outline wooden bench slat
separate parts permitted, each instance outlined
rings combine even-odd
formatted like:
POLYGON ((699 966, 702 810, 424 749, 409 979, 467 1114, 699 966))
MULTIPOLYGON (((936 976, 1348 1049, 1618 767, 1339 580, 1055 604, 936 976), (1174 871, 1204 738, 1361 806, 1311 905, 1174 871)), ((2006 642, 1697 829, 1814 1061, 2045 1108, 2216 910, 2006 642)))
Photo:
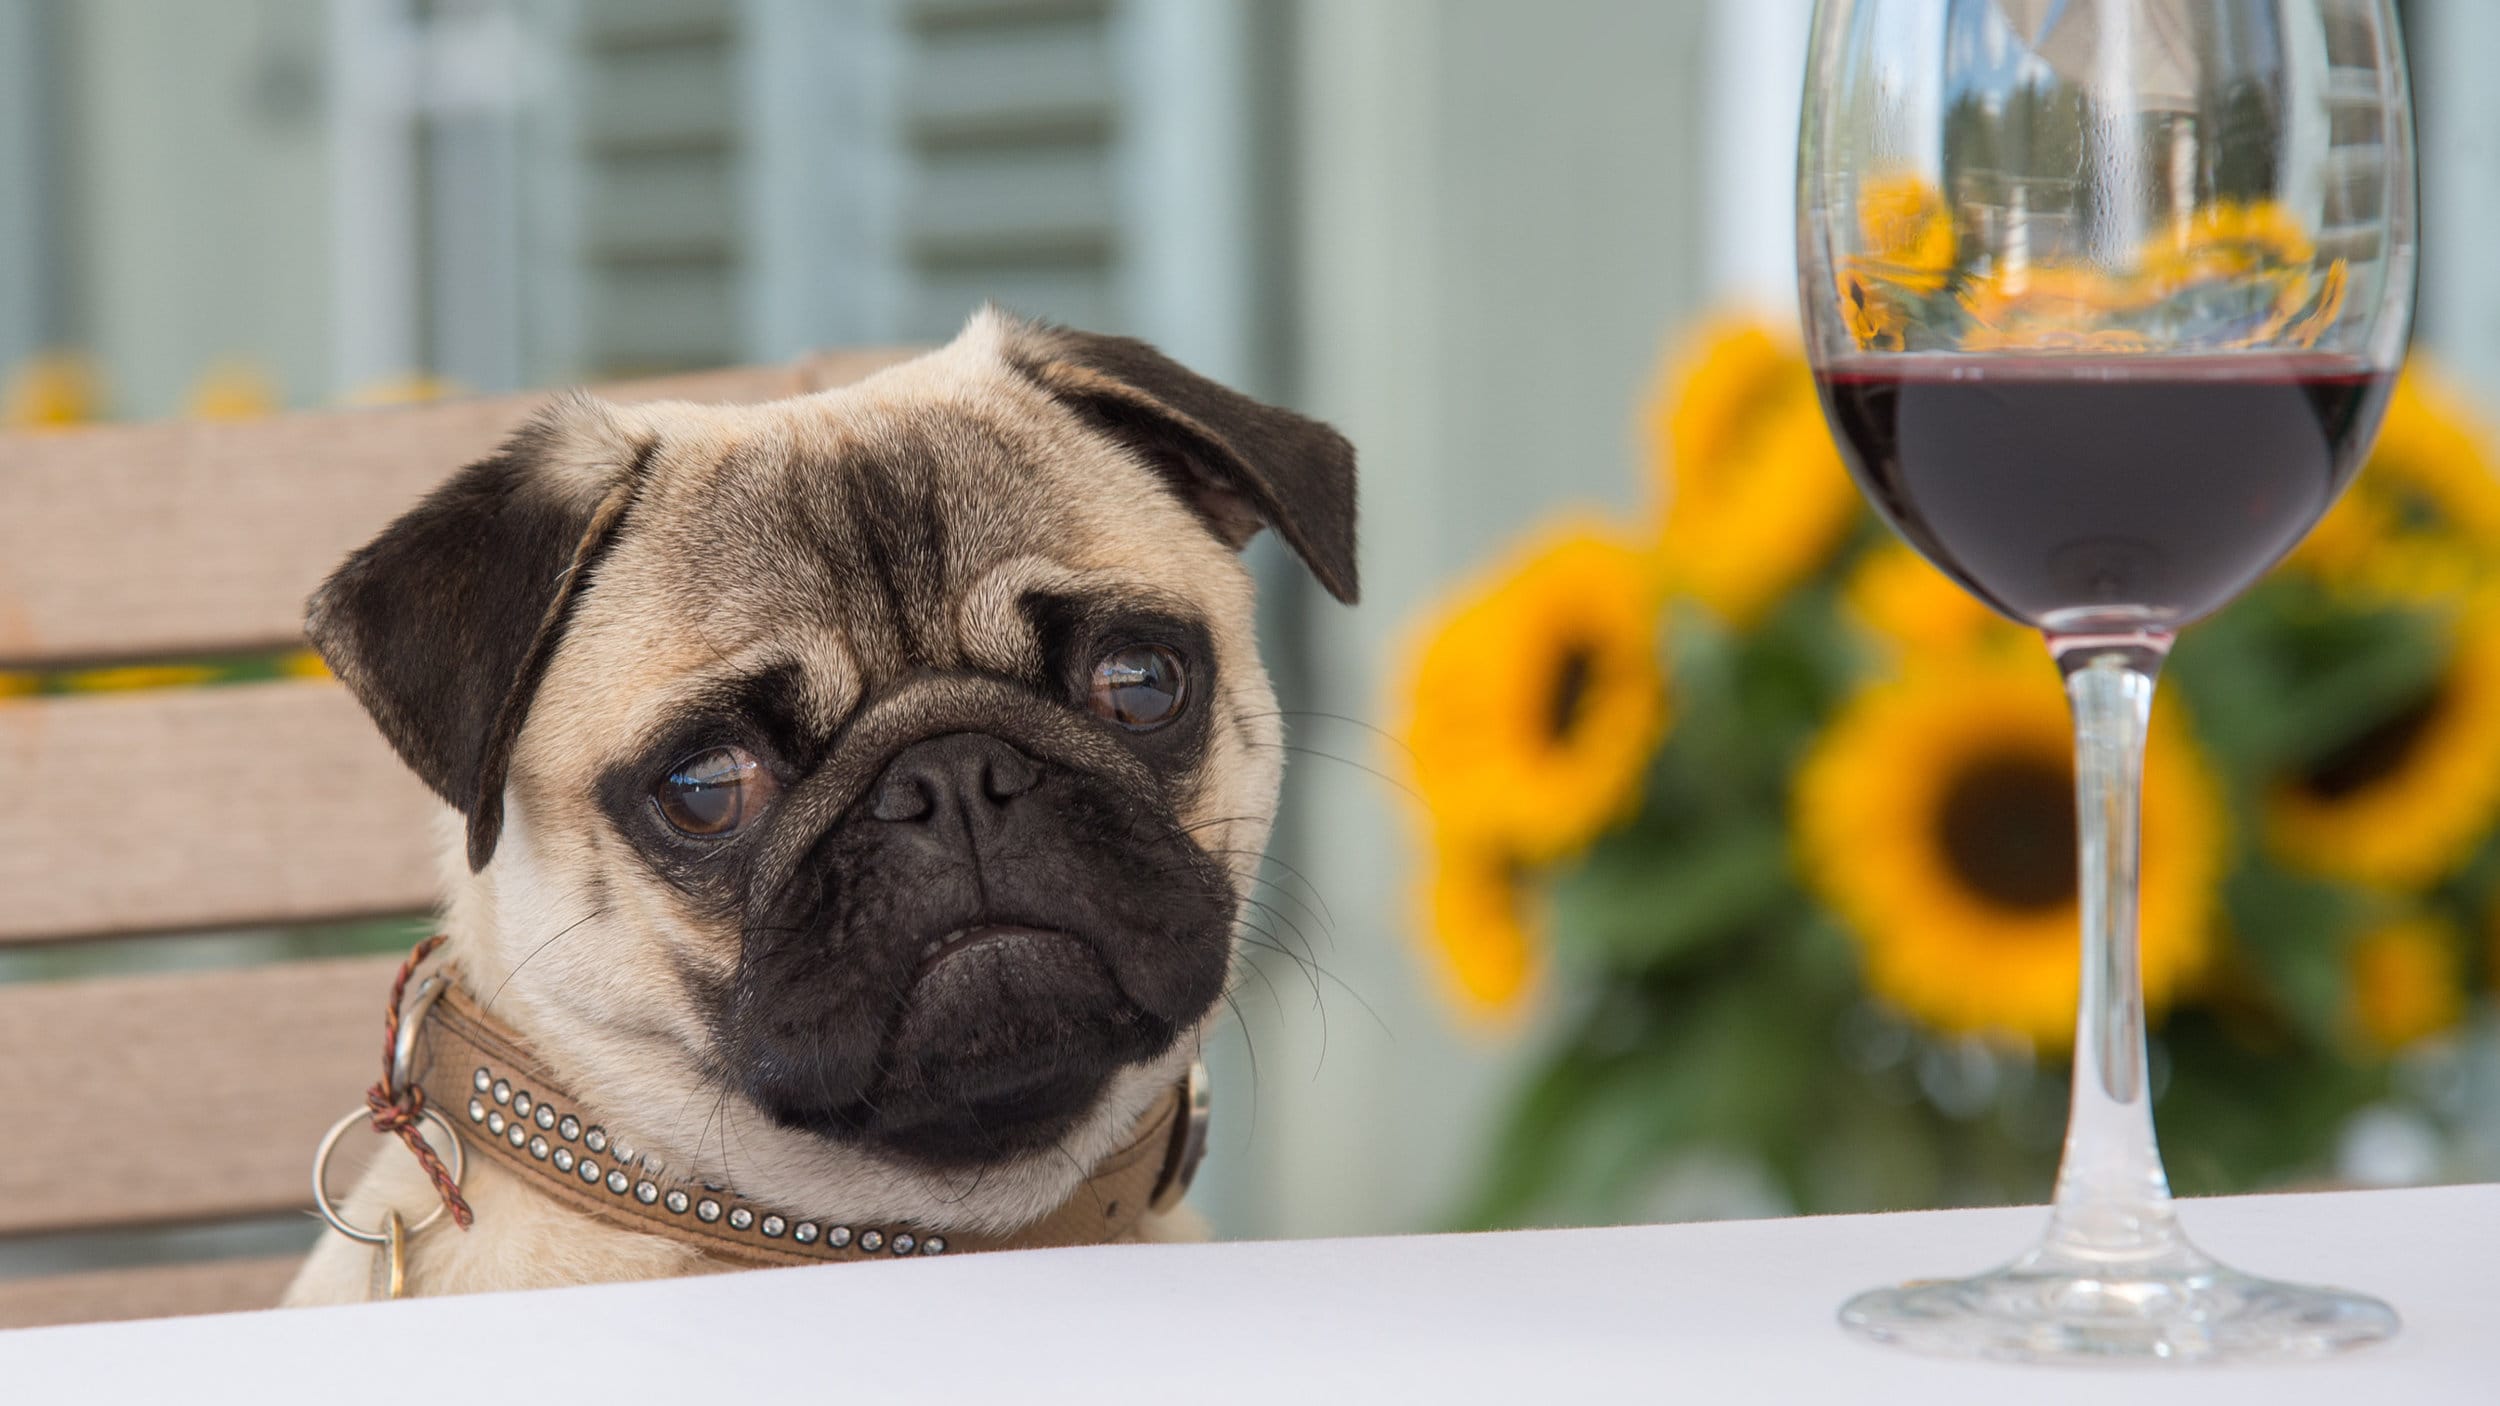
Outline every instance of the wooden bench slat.
POLYGON ((429 910, 438 900, 432 825, 449 810, 402 765, 341 685, 324 680, 289 680, 205 688, 48 697, 0 703, 0 765, 19 781, 26 799, 0 813, 0 944, 127 933, 314 921, 429 910))
MULTIPOLYGON (((306 414, 242 423, 183 422, 85 428, 68 433, 0 435, 0 485, 6 485, 6 512, 0 512, 0 663, 9 666, 284 646, 299 638, 302 600, 339 560, 451 471, 486 454, 548 397, 530 393, 405 407, 306 414)), ((786 366, 712 372, 600 387, 609 398, 762 401, 846 383, 903 358, 901 351, 827 354, 786 366)))
POLYGON ((309 1207, 309 1157, 326 1126, 354 1107, 379 1073, 382 1011, 398 958, 308 961, 225 971, 0 986, 0 1126, 9 1130, 10 1155, 0 1158, 0 1235, 217 1220, 309 1207))
POLYGON ((272 1308, 301 1262, 300 1257, 255 1257, 0 1280, 0 1329, 161 1317, 272 1308))

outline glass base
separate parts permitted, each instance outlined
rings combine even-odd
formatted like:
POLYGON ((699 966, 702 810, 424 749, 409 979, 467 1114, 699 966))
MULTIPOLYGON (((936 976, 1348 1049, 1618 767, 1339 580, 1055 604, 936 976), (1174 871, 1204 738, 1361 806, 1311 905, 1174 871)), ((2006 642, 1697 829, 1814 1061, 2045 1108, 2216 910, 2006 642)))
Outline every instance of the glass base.
POLYGON ((2068 1363, 2274 1361, 2320 1357, 2390 1338, 2398 1331, 2398 1316, 2385 1302, 2353 1292, 2275 1282, 2240 1274, 2184 1247, 2161 1257, 2100 1262, 2043 1248, 2004 1268, 1968 1279, 1923 1281, 1862 1293, 1843 1306, 1839 1319, 1849 1330, 1870 1339, 1936 1355, 2068 1363))

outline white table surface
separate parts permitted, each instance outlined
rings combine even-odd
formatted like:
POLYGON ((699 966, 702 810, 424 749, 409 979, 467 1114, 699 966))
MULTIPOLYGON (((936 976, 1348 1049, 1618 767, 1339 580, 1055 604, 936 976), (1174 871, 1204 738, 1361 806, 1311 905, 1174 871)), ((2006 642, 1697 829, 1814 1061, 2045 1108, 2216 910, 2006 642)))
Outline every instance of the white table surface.
POLYGON ((2400 1339, 2338 1360, 2272 1368, 2035 1368, 1929 1360, 1850 1340, 1834 1326, 1833 1309, 1849 1291, 1902 1276, 1979 1269, 2015 1251, 2042 1222, 2038 1210, 1996 1210, 1465 1236, 1087 1249, 775 1270, 643 1284, 0 1333, 0 1403, 400 1401, 437 1403, 1060 1402, 1506 1402, 1976 1403, 2165 1402, 2426 1406, 2500 1402, 2500 1185, 2423 1190, 2223 1199, 2188 1204, 2189 1227, 2207 1248, 2251 1270, 2369 1289, 2395 1302, 2407 1325, 2400 1339))

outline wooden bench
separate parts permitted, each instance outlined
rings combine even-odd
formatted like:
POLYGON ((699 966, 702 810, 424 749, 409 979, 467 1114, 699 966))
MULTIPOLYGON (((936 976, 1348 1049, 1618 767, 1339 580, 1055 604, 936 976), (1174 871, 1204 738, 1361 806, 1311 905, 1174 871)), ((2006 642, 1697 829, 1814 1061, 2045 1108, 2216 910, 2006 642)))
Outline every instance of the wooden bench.
MULTIPOLYGON (((0 698, 0 954, 21 955, 46 944, 106 968, 134 937, 161 957, 183 935, 423 914, 436 900, 432 829, 442 807, 400 764, 342 688, 317 672, 260 682, 0 698)), ((450 471, 489 452, 544 397, 526 395, 228 423, 170 423, 0 437, 0 669, 22 674, 172 658, 235 657, 299 649, 302 598, 344 556, 450 471)), ((0 981, 0 1252, 114 1231, 245 1224, 309 1209, 308 1157, 324 1126, 358 1103, 378 1064, 379 1021, 393 956, 275 961, 200 972, 0 981)), ((258 1307, 274 1302, 297 1256, 264 1255, 0 1277, 0 1327, 258 1307)), ((847 382, 900 358, 898 353, 859 353, 604 387, 611 398, 763 401, 847 382)))

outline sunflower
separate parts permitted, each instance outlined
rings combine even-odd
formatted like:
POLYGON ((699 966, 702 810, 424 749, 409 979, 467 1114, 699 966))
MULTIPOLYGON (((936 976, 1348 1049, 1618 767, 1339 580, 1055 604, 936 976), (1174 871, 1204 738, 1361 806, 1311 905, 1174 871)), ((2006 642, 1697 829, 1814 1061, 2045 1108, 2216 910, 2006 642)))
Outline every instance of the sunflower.
POLYGON ((2051 350, 2075 352, 2133 352, 2150 346, 2142 332, 2114 324, 2138 310, 2141 302, 2128 280, 2089 265, 2008 265, 1971 282, 1959 295, 1966 322, 1961 345, 1963 350, 2051 350))
POLYGON ((1659 602, 1649 558, 1602 527, 1567 523, 1555 528, 1487 577, 1465 584, 1428 626, 1406 688, 1404 737, 1419 792, 1439 829, 1535 862, 1555 858, 1583 844, 1634 804, 1643 771, 1666 722, 1665 684, 1657 650, 1659 602))
POLYGON ((2306 269, 2315 261, 2316 247, 2301 219, 2277 201, 2224 201, 2196 210, 2165 236, 2155 236, 2142 252, 2140 277, 2151 292, 2163 293, 2195 282, 2245 277, 2287 269, 2306 269))
POLYGON ((2483 602, 2458 615, 2448 660, 2425 693, 2314 762, 2269 794, 2266 807, 2267 834, 2273 848, 2293 864, 2329 876, 2385 887, 2416 887, 2450 873, 2467 857, 2500 811, 2500 607, 2483 602))
POLYGON ((2405 369, 2394 388, 2372 452, 2355 483, 2294 554, 2292 563, 2344 588, 2401 602, 2447 599, 2492 577, 2491 563, 2500 555, 2500 458, 2492 428, 2478 417, 2467 397, 2432 367, 2417 361, 2405 369))
POLYGON ((1517 863, 1444 835, 1435 843, 1432 867, 1422 886, 1421 903, 1424 933, 1458 1007, 1472 1016, 1488 1017, 1516 1011, 1533 985, 1543 946, 1533 895, 1517 863))
POLYGON ((1844 607, 1855 623, 1913 660, 1954 656, 1983 644, 2026 639, 2026 633, 1998 615, 1906 545, 1893 540, 1868 551, 1853 567, 1841 590, 1844 607))
POLYGON ((1956 256, 1952 218, 1939 189, 1914 173, 1901 173, 1869 180, 1860 187, 1856 208, 1860 239, 1859 252, 1850 262, 1880 273, 1888 282, 1923 293, 1942 288, 1956 256))
POLYGON ((1890 294, 1881 280, 1855 267, 1843 267, 1834 277, 1844 321, 1856 345, 1862 349, 1885 351, 1907 351, 1911 312, 1904 302, 1890 294))
MULTIPOLYGON (((1996 1034, 2055 1048, 2070 1041, 2080 977, 2070 723, 2053 675, 2035 660, 1971 658, 1874 687, 1844 706, 1798 772, 1793 804, 1799 861, 1807 879, 1845 921, 1862 949, 1870 987, 1902 1011, 1943 1032, 1996 1034)), ((2173 707, 2157 709, 2144 784, 2144 863, 2140 907, 2143 979, 2148 1002, 2163 1004, 2200 968, 2207 954, 2224 854, 2224 820, 2216 786, 2173 707)))
POLYGON ((0 430, 48 430, 68 427, 100 418, 104 398, 101 378, 90 360, 73 353, 55 352, 37 355, 19 366, 9 377, 4 395, 0 395, 0 430))
POLYGON ((1806 360, 1793 342, 1750 320, 1728 317, 1706 327, 1679 358, 1647 415, 1649 439, 1667 510, 1660 545, 1670 587, 1696 597, 1739 628, 1753 624, 1779 595, 1821 565, 1850 527, 1859 502, 1825 425, 1806 360))
POLYGON ((2348 1021, 2359 1041, 2380 1053, 2392 1053, 2458 1025, 2466 1005, 2460 974, 2463 937, 2452 922, 2428 915, 2415 915, 2388 922, 2361 934, 2347 955, 2348 1021))
POLYGON ((2315 244, 2300 218, 2276 201, 2225 201, 2197 211, 2167 235, 2147 242, 2133 284, 2145 306, 2162 305, 2169 316, 2231 345, 2310 345, 2339 316, 2347 286, 2346 263, 2340 258, 2319 269, 2315 244))
POLYGON ((1835 274, 1843 312, 1855 340, 1862 349, 1905 350, 1916 302, 1943 289, 1954 263, 1956 251, 1952 219, 1939 190, 1912 172, 1868 180, 1861 188, 1857 199, 1858 251, 1843 259, 1835 274))

